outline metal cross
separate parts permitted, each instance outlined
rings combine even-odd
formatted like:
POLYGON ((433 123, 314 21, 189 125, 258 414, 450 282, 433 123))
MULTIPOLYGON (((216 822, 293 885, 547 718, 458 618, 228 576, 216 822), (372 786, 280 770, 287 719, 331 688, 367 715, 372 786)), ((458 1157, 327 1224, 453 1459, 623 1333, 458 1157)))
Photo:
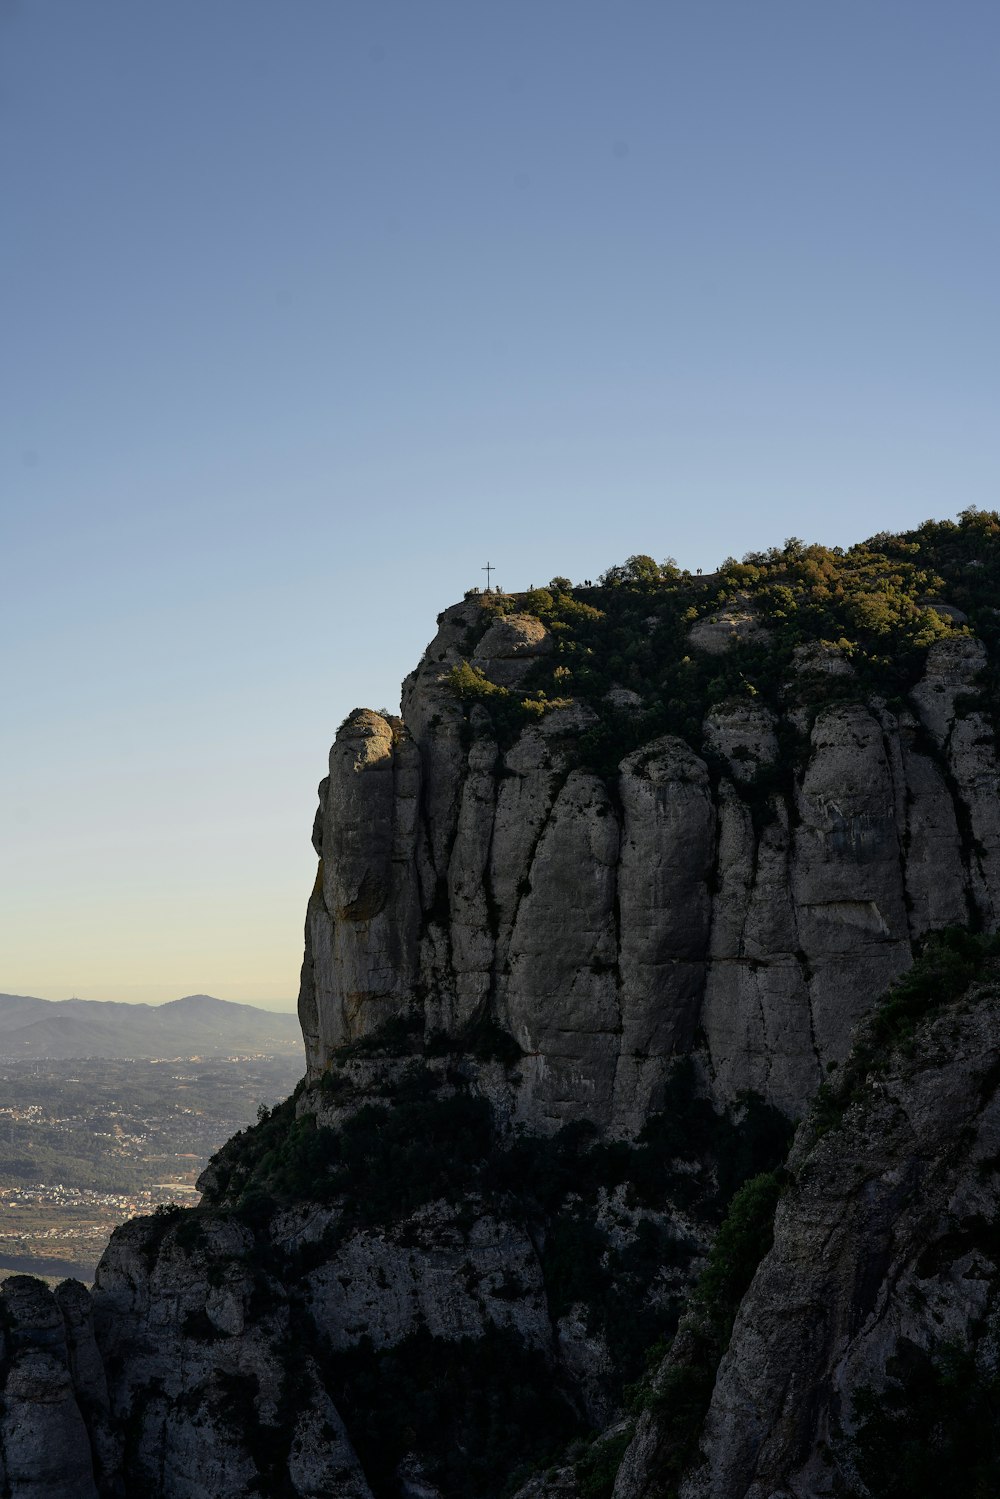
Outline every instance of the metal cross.
POLYGON ((492 571, 496 570, 492 564, 488 564, 480 570, 487 571, 487 592, 491 591, 490 588, 490 575, 492 571))

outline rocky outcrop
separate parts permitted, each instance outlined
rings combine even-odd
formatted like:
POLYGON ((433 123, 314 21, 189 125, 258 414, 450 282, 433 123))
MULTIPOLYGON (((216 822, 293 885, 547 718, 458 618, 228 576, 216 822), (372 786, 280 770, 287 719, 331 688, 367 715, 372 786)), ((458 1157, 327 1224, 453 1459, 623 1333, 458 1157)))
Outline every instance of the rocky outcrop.
MULTIPOLYGON (((586 1212, 578 1190, 553 1218, 531 1195, 520 1201, 514 1169, 522 1147, 516 1129, 484 1125, 505 1106, 484 1107, 501 1086, 502 1065, 448 1056, 421 1061, 363 1054, 338 1069, 340 1087, 301 1094, 298 1117, 285 1105, 286 1129, 308 1140, 317 1127, 331 1131, 327 1151, 336 1158, 333 1131, 358 1123, 349 1151, 378 1154, 381 1122, 369 1113, 405 1098, 425 1100, 413 1116, 415 1129, 438 1128, 440 1154, 457 1153, 461 1176, 417 1150, 388 1193, 378 1167, 354 1198, 324 1188, 322 1163, 297 1202, 287 1194, 248 1211, 243 1180, 222 1157, 203 1182, 210 1199, 196 1215, 175 1210, 133 1221, 117 1232, 99 1267, 92 1299, 95 1336, 84 1350, 76 1301, 60 1321, 49 1292, 37 1292, 59 1339, 73 1329, 60 1383, 43 1398, 65 1402, 66 1445, 75 1438, 80 1494, 248 1499, 261 1493, 292 1499, 368 1499, 382 1459, 367 1443, 360 1456, 352 1437, 365 1427, 380 1359, 388 1360, 389 1392, 377 1409, 383 1420, 400 1425, 391 1381, 426 1347, 436 1369, 452 1357, 466 1360, 473 1384, 482 1346, 501 1348, 491 1401, 504 1400, 519 1379, 550 1405, 555 1431, 563 1436, 613 1418, 620 1402, 621 1374, 609 1350, 608 1335, 585 1300, 557 1304, 553 1284, 584 1249, 590 1280, 613 1285, 589 1246, 603 1242, 626 1268, 651 1240, 676 1245, 634 1302, 653 1328, 689 1279, 688 1267, 711 1234, 703 1199, 691 1200, 700 1166, 692 1159, 678 1177, 680 1200, 660 1191, 652 1208, 631 1199, 625 1187, 590 1189, 586 1212), (478 1156, 462 1144, 463 1129, 481 1136, 478 1156), (566 1239, 554 1258, 545 1241, 553 1231, 566 1239), (468 1074, 474 1094, 458 1082, 458 1068, 468 1074)), ((421 1493, 429 1432, 417 1422, 413 1452, 395 1452, 396 1431, 386 1431, 391 1472, 373 1492, 421 1493)), ((260 1182, 282 1191, 265 1166, 260 1182)), ((555 1152, 542 1173, 560 1170, 555 1152)))
POLYGON ((974 906, 992 926, 1000 920, 1000 773, 992 724, 979 698, 979 686, 988 661, 983 642, 964 635, 937 643, 929 652, 926 676, 912 694, 919 716, 944 759, 971 845, 968 882, 974 906))
MULTIPOLYGON (((856 1399, 861 1390, 885 1391, 899 1362, 932 1361, 949 1348, 970 1351, 986 1383, 994 1376, 1000 1317, 1000 1244, 996 1231, 1000 1190, 1000 989, 995 981, 925 1024, 904 1050, 864 1080, 841 1120, 819 1135, 813 1121, 803 1126, 788 1164, 793 1184, 778 1207, 772 1249, 761 1264, 740 1310, 716 1382, 701 1439, 701 1454, 680 1489, 685 1499, 818 1499, 824 1495, 861 1492, 858 1433, 869 1407, 856 1399)), ((642 1420, 615 1487, 615 1499, 635 1499, 655 1493, 660 1415, 650 1412, 642 1420)))
POLYGON ((329 774, 323 783, 314 839, 324 854, 307 915, 306 968, 299 1009, 308 1057, 314 1066, 350 1037, 366 1033, 407 1007, 415 973, 419 906, 416 887, 415 846, 420 775, 418 754, 403 727, 367 710, 358 710, 347 718, 330 753, 329 774))
POLYGON ((691 628, 688 635, 689 643, 695 649, 711 655, 723 654, 737 644, 761 637, 764 633, 751 601, 744 596, 732 600, 721 609, 698 620, 691 628))
POLYGON ((619 792, 622 811, 622 848, 618 871, 620 934, 617 977, 621 1024, 614 1108, 604 1115, 635 1129, 655 1106, 663 1072, 657 1060, 691 1048, 699 1018, 699 1001, 704 989, 711 908, 709 885, 714 855, 715 817, 706 765, 679 739, 660 739, 622 762, 619 792))
POLYGON ((520 684, 535 659, 551 653, 553 646, 551 634, 540 620, 529 614, 500 616, 485 632, 473 650, 472 660, 488 679, 498 685, 507 687, 520 684))
MULTIPOLYGON (((334 746, 317 825, 322 874, 310 905, 300 1005, 312 1079, 320 1076, 337 1047, 404 1013, 416 1013, 427 1032, 457 1033, 485 1015, 512 1033, 524 1051, 516 1108, 527 1127, 549 1130, 582 1117, 616 1133, 633 1133, 657 1104, 673 1057, 700 1046, 708 1086, 720 1104, 751 1087, 793 1116, 800 1114, 828 1066, 845 1057, 853 1026, 893 977, 910 965, 913 942, 938 927, 973 917, 994 926, 1000 906, 1000 780, 991 728, 974 697, 983 659, 981 644, 965 634, 934 643, 910 707, 891 712, 876 698, 814 703, 816 681, 852 670, 838 649, 819 642, 799 649, 784 694, 784 720, 751 696, 713 706, 704 722, 702 756, 681 739, 659 737, 623 758, 615 776, 599 775, 579 762, 576 742, 596 717, 582 702, 551 709, 501 749, 486 707, 463 705, 448 688, 447 671, 469 658, 503 687, 552 646, 550 631, 527 614, 503 615, 476 637, 483 606, 475 597, 444 612, 438 634, 404 688, 402 721, 359 710, 344 723, 334 746)), ((744 614, 728 611, 726 629, 737 631, 744 614)))
POLYGON ((340 1418, 324 1387, 308 1348, 297 1347, 286 1288, 253 1261, 253 1233, 236 1222, 210 1218, 197 1223, 167 1218, 135 1221, 118 1231, 100 1266, 93 1298, 97 1338, 109 1380, 112 1422, 126 1436, 122 1467, 127 1493, 242 1499, 268 1491, 313 1499, 335 1493, 349 1499, 370 1499, 370 1492, 340 1418))
POLYGON ((113 1494, 114 1452, 107 1425, 108 1401, 102 1363, 95 1346, 86 1290, 76 1282, 64 1282, 56 1296, 41 1282, 26 1276, 13 1276, 0 1286, 0 1486, 11 1499, 98 1499, 97 1479, 103 1479, 102 1494, 113 1494))

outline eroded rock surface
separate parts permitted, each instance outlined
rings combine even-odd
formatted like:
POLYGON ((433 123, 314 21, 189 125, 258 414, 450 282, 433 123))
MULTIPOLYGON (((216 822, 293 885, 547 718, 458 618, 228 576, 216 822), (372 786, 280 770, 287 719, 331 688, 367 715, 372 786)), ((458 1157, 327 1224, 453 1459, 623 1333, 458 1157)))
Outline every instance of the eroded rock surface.
MULTIPOLYGON (((442 614, 439 632, 405 686, 402 722, 357 710, 337 735, 317 826, 323 874, 310 905, 301 1001, 311 1077, 319 1076, 337 1047, 404 1013, 416 1012, 427 1030, 457 1034, 486 1015, 514 1034, 524 1052, 517 1115, 528 1127, 552 1130, 577 1117, 629 1134, 656 1105, 672 1058, 700 1044, 709 1085, 720 1103, 751 1087, 793 1116, 800 1114, 828 1066, 845 1056, 853 1026, 881 990, 911 962, 912 942, 938 927, 972 918, 993 926, 1000 903, 1000 780, 991 728, 976 700, 983 646, 967 634, 933 644, 910 708, 893 714, 875 699, 801 708, 796 685, 851 671, 839 648, 818 643, 798 649, 783 722, 754 697, 721 702, 704 720, 705 760, 682 740, 656 739, 623 759, 615 775, 602 777, 576 764, 575 740, 595 719, 584 703, 551 710, 501 750, 484 708, 462 709, 444 678, 467 654, 488 672, 526 665, 551 648, 550 631, 527 614, 497 618, 470 648, 481 602, 467 600, 442 614)), ((698 625, 737 638, 758 623, 735 606, 698 625)))
POLYGON ((69 1282, 63 1285, 59 1299, 39 1281, 27 1276, 12 1276, 0 1288, 0 1481, 10 1499, 98 1499, 97 1477, 109 1458, 106 1427, 107 1393, 90 1323, 89 1307, 80 1304, 69 1282), (104 1451, 92 1452, 87 1416, 96 1434, 95 1449, 103 1437, 104 1451))
MULTIPOLYGON (((740 1310, 717 1380, 702 1440, 704 1458, 681 1489, 685 1499, 802 1499, 856 1489, 853 1438, 860 1422, 854 1396, 864 1387, 884 1390, 894 1357, 955 1347, 974 1350, 988 1379, 993 1369, 1000 1321, 1000 1259, 995 1228, 1000 1203, 1000 1091, 1000 992, 995 985, 926 1025, 908 1052, 868 1082, 841 1122, 818 1139, 804 1128, 789 1164, 795 1183, 778 1208, 773 1248, 762 1263, 740 1310)), ((616 1499, 635 1499, 646 1492, 641 1465, 615 1489, 616 1499)))
POLYGON ((688 638, 692 648, 711 655, 719 655, 729 650, 736 644, 761 636, 764 632, 749 599, 739 597, 714 613, 699 619, 690 629, 688 638))

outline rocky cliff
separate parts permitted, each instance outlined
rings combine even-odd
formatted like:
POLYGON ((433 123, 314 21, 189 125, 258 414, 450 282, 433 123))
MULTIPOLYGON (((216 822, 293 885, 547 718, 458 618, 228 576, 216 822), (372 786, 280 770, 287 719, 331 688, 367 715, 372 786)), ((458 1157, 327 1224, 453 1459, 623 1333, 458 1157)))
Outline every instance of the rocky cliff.
POLYGON ((1000 1035, 987 969, 1000 916, 1000 783, 995 734, 1000 519, 975 513, 842 552, 792 542, 700 578, 636 557, 587 590, 562 581, 518 596, 473 594, 445 611, 394 717, 356 709, 337 731, 313 833, 320 868, 308 907, 300 1008, 308 1071, 295 1096, 221 1151, 204 1176, 202 1206, 126 1224, 105 1253, 93 1292, 8 1281, 1 1365, 0 1457, 6 1494, 235 1499, 263 1496, 564 1496, 881 1494, 877 1443, 907 1418, 909 1368, 928 1386, 957 1358, 980 1400, 993 1346, 990 1134, 1000 1035), (920 993, 905 1036, 868 1017, 887 990, 891 1016, 920 993))
POLYGON ((680 1442, 669 1402, 656 1399, 675 1382, 705 1315, 697 1303, 650 1388, 650 1398, 616 1477, 615 1499, 677 1492, 684 1499, 781 1499, 844 1495, 913 1496, 995 1492, 1000 1475, 998 1333, 1000 1329, 1000 966, 995 938, 955 981, 947 963, 932 962, 908 989, 922 1001, 908 1018, 904 991, 865 1028, 843 1081, 825 1091, 797 1135, 773 1225, 773 1241, 737 1310, 728 1349, 719 1361, 698 1441, 680 1442))
MULTIPOLYGON (((457 1034, 486 1015, 514 1037, 524 1053, 512 1106, 517 1121, 547 1131, 580 1117, 619 1133, 634 1133, 657 1105, 673 1057, 698 1049, 713 1096, 720 1103, 752 1088, 792 1116, 799 1115, 831 1063, 844 1060, 854 1025, 931 930, 972 920, 994 926, 1000 914, 1000 775, 991 720, 978 694, 987 660, 984 642, 942 612, 908 694, 867 691, 843 646, 815 640, 794 646, 777 691, 764 695, 745 674, 739 691, 709 704, 695 735, 643 733, 662 716, 636 693, 612 687, 600 702, 551 695, 574 680, 563 636, 512 599, 514 612, 497 616, 489 598, 477 597, 446 610, 424 658, 404 686, 401 720, 359 710, 340 726, 313 836, 322 864, 309 909, 300 1009, 311 1081, 320 1077, 339 1047, 403 1014, 431 1033, 457 1034), (607 773, 580 742, 602 724, 601 709, 631 749, 607 773), (550 694, 523 727, 497 720, 515 685, 543 680, 550 694)), ((687 634, 688 658, 741 652, 740 635, 707 635, 697 619, 687 634)), ((653 612, 642 625, 652 642, 664 625, 653 612)), ((758 657, 769 650, 764 625, 753 636, 758 657)))

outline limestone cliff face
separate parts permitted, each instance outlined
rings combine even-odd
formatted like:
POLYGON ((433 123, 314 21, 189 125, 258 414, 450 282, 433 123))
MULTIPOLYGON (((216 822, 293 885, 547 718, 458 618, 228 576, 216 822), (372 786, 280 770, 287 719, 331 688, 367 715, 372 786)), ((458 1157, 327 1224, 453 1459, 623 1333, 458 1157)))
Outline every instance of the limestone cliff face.
MULTIPOLYGON (((664 1492, 664 1389, 698 1343, 695 1313, 684 1313, 735 1191, 784 1161, 793 1121, 802 1119, 771 1249, 705 1374, 706 1421, 673 1477, 687 1499, 819 1499, 837 1478, 859 1494, 857 1389, 890 1383, 898 1351, 954 1336, 988 1355, 1000 1334, 994 1310, 996 1185, 1000 1013, 995 995, 947 1012, 866 1085, 821 1139, 807 1111, 824 1078, 841 1075, 858 1025, 939 928, 1000 928, 1000 782, 985 647, 957 610, 877 593, 868 552, 861 558, 865 652, 843 639, 776 637, 787 601, 803 556, 793 549, 722 578, 639 585, 617 624, 580 597, 492 601, 474 596, 450 608, 403 692, 400 717, 355 709, 337 732, 312 834, 320 865, 308 909, 299 1007, 308 1072, 294 1098, 224 1147, 202 1178, 202 1205, 131 1222, 114 1235, 92 1293, 15 1279, 0 1293, 0 1491, 18 1499, 493 1499, 523 1480, 523 1499, 653 1499, 664 1492), (624 1391, 680 1325, 643 1415, 627 1415, 624 1391), (897 672, 885 653, 897 635, 910 654, 897 672)), ((833 553, 819 557, 822 611, 836 590, 833 553)), ((977 556, 953 569, 975 598, 977 556)))
MULTIPOLYGON (((750 1087, 793 1116, 800 1114, 830 1064, 844 1060, 855 1023, 894 976, 909 967, 913 942, 936 928, 975 919, 993 927, 1000 913, 1000 775, 992 729, 974 703, 985 652, 977 639, 959 634, 931 646, 923 679, 895 711, 865 694, 806 713, 801 703, 825 674, 850 672, 848 664, 816 648, 799 652, 780 716, 749 698, 714 706, 704 722, 702 756, 680 738, 662 735, 623 757, 614 776, 598 775, 579 759, 578 741, 595 717, 582 701, 553 708, 500 751, 484 707, 465 708, 447 684, 448 671, 462 662, 483 603, 475 598, 444 611, 438 633, 404 687, 402 719, 389 721, 364 709, 349 715, 334 744, 316 828, 322 869, 309 908, 300 1007, 311 1079, 320 1075, 339 1045, 374 1031, 393 1015, 415 1015, 427 1032, 457 1033, 484 1014, 512 1033, 523 1050, 516 1117, 543 1131, 583 1117, 615 1132, 635 1132, 657 1104, 672 1057, 699 1048, 713 1095, 720 1103, 750 1087)), ((473 664, 497 686, 514 683, 552 643, 539 619, 514 614, 489 627, 474 650, 473 664)))

